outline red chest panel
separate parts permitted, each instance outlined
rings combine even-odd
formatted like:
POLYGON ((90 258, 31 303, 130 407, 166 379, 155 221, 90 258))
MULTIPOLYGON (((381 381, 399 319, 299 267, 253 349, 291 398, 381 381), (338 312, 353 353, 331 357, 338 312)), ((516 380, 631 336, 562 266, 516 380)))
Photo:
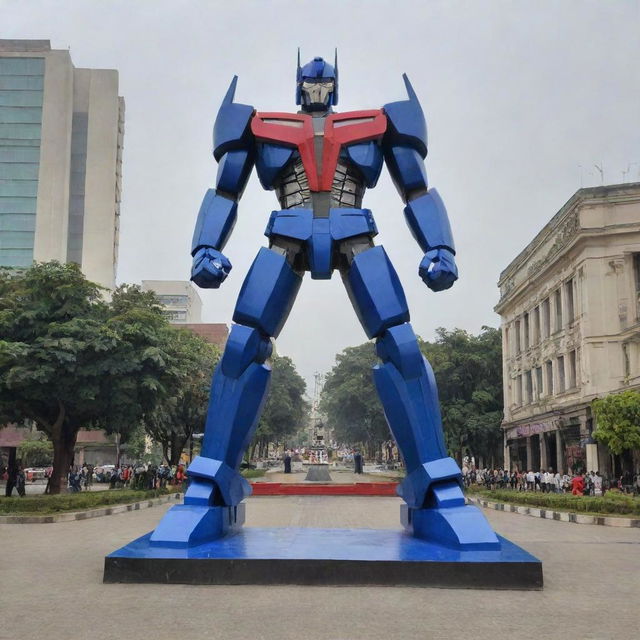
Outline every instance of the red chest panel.
POLYGON ((328 115, 324 121, 322 167, 320 172, 315 159, 313 119, 311 115, 303 114, 271 113, 257 113, 252 120, 250 128, 258 141, 296 147, 299 153, 309 182, 310 191, 330 191, 341 148, 346 145, 380 139, 386 130, 387 124, 386 117, 381 110, 368 110, 328 115))

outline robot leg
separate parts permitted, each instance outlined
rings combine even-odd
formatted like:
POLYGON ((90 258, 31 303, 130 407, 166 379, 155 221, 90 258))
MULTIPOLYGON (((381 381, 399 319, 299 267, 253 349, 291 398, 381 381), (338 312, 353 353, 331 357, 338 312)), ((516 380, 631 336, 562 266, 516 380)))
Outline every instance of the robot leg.
POLYGON ((190 481, 183 504, 174 506, 165 516, 152 535, 151 544, 167 546, 190 546, 220 537, 231 527, 241 525, 243 517, 242 499, 251 493, 250 484, 237 472, 243 455, 254 433, 267 396, 271 370, 265 362, 272 351, 270 338, 278 335, 288 316, 301 283, 301 276, 292 269, 285 257, 269 249, 261 248, 243 284, 233 317, 235 321, 221 360, 214 373, 201 455, 193 460, 187 471, 190 481))
POLYGON ((461 487, 461 472, 456 462, 446 454, 435 378, 429 363, 422 355, 410 324, 407 303, 398 277, 383 248, 377 245, 355 255, 343 277, 349 296, 368 337, 376 339, 376 351, 382 362, 374 368, 374 380, 391 430, 405 461, 407 476, 397 491, 405 502, 402 512, 403 523, 416 536, 463 549, 490 549, 499 547, 499 541, 481 512, 476 507, 466 506, 461 487))

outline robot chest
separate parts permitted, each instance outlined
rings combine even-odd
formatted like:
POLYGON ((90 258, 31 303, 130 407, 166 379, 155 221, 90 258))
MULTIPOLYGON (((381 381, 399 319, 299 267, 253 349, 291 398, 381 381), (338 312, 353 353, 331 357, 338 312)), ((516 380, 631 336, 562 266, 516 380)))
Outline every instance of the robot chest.
POLYGON ((259 143, 297 150, 300 156, 311 192, 331 191, 334 177, 342 148, 361 143, 379 140, 385 132, 387 124, 386 118, 381 110, 370 110, 327 115, 325 118, 315 118, 306 114, 266 113, 257 113, 251 123, 252 132, 259 143))

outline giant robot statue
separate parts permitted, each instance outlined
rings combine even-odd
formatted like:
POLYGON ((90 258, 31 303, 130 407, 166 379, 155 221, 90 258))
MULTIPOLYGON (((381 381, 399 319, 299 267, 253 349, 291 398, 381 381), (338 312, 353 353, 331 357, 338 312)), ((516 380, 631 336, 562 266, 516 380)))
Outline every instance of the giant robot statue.
POLYGON ((397 490, 403 500, 402 523, 417 537, 461 549, 497 549, 501 545, 479 509, 464 504, 460 470, 445 448, 435 381, 431 367, 419 350, 401 283, 383 247, 373 244, 377 231, 371 211, 361 207, 366 189, 375 187, 384 161, 405 205, 404 214, 412 234, 424 253, 418 272, 427 287, 436 292, 450 288, 457 278, 454 244, 445 207, 437 191, 428 188, 424 162, 427 152, 427 128, 421 107, 406 74, 407 100, 386 104, 383 109, 338 113, 332 110, 338 102, 337 59, 334 67, 318 56, 301 68, 298 56, 296 103, 301 107, 299 113, 256 112, 253 107, 233 102, 237 79, 233 79, 215 121, 212 152, 219 165, 215 188, 206 192, 198 217, 192 244, 192 280, 202 288, 219 288, 232 266, 222 252, 235 224, 238 203, 254 166, 263 187, 276 193, 281 209, 272 212, 265 231, 270 247, 261 247, 242 286, 233 317, 234 323, 222 358, 214 374, 202 450, 187 470, 191 481, 183 503, 169 510, 151 537, 152 546, 190 546, 213 540, 244 521, 242 499, 252 491, 237 469, 252 437, 267 395, 271 371, 267 361, 272 350, 271 339, 279 336, 307 270, 313 279, 329 279, 337 269, 368 339, 375 339, 379 363, 374 369, 375 382, 388 422, 403 457, 408 475, 397 490))

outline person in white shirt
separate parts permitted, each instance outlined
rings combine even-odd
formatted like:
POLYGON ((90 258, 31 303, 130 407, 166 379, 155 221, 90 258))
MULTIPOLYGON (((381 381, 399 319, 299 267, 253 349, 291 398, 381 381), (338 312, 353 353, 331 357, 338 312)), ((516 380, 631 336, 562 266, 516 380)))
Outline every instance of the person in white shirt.
POLYGON ((603 480, 598 471, 596 473, 593 478, 594 496, 603 496, 603 491, 602 486, 603 480))

